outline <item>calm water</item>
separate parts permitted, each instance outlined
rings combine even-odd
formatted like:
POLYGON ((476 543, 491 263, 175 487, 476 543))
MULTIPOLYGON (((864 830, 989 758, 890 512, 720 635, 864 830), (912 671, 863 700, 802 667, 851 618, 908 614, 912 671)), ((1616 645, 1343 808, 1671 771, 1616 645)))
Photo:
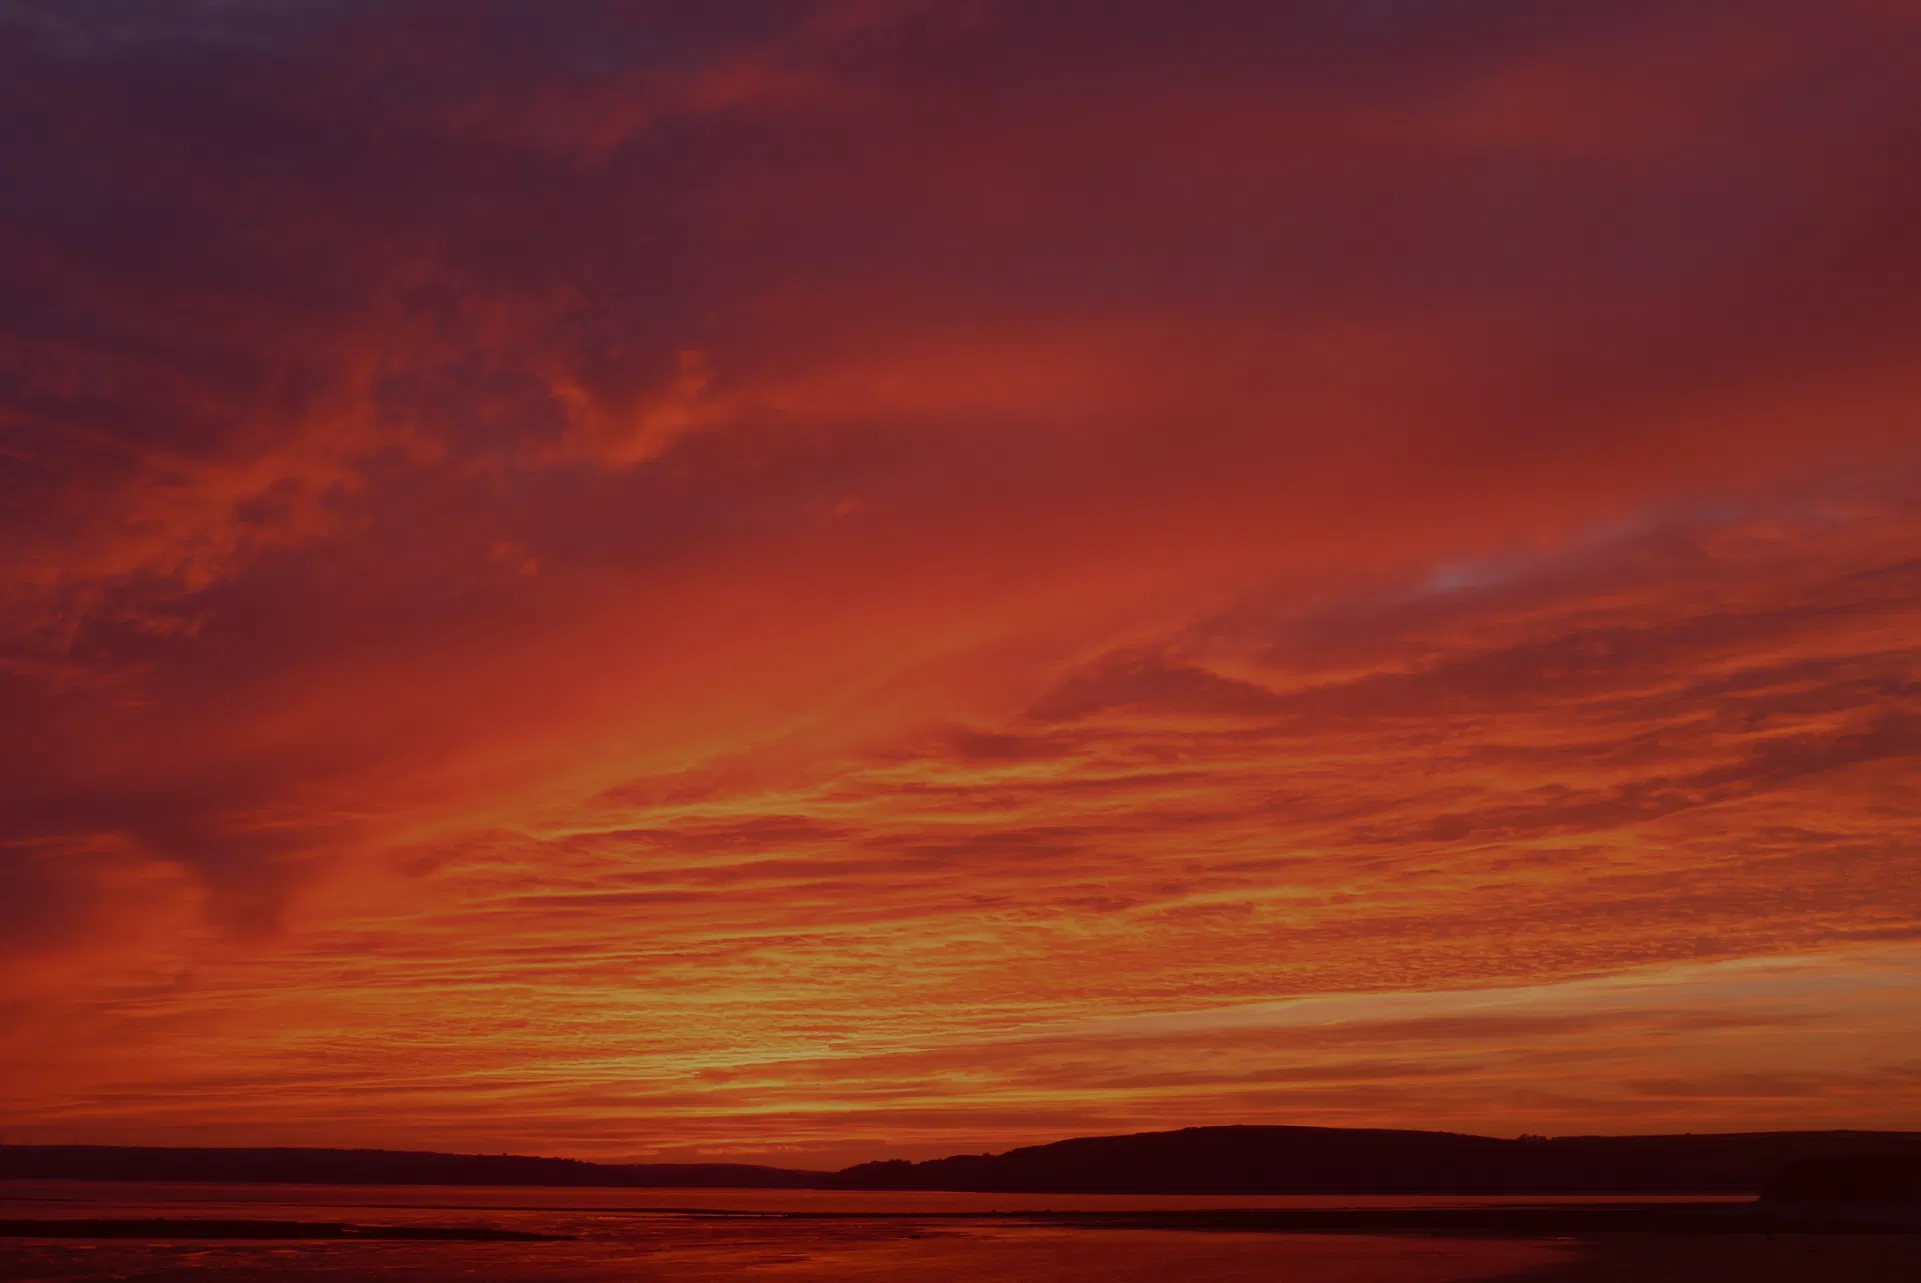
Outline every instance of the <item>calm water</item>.
POLYGON ((706 1283, 723 1280, 961 1283, 1162 1283, 1261 1280, 1277 1283, 1451 1283, 1493 1279, 1620 1278, 1652 1283, 1640 1265, 1594 1274, 1582 1245, 1566 1241, 1085 1229, 985 1219, 985 1213, 1030 1210, 1124 1210, 1232 1207, 1449 1205, 1557 1201, 1512 1199, 1209 1198, 712 1190, 562 1190, 540 1188, 262 1186, 0 1181, 0 1216, 11 1218, 208 1218, 348 1221, 365 1225, 470 1225, 568 1235, 569 1241, 546 1243, 336 1242, 184 1242, 0 1240, 0 1277, 9 1282, 112 1280, 130 1283, 401 1280, 545 1280, 587 1283, 706 1283), (849 1219, 792 1221, 767 1215, 787 1211, 855 1213, 849 1219))

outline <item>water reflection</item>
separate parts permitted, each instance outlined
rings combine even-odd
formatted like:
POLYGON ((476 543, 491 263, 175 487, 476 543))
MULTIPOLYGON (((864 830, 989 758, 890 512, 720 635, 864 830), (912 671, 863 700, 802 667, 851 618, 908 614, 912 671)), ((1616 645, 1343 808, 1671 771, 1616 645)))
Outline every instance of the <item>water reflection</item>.
MULTIPOLYGON (((346 1221, 367 1225, 475 1225, 568 1236, 565 1241, 536 1243, 0 1240, 0 1277, 11 1283, 368 1283, 502 1280, 508 1283, 718 1283, 722 1280, 951 1283, 1463 1283, 1478 1280, 1627 1280, 1638 1283, 1701 1277, 1704 1272, 1756 1279, 1816 1279, 1840 1258, 1776 1245, 1638 1243, 1627 1256, 1568 1241, 1392 1235, 1266 1234, 1074 1227, 989 1219, 988 1212, 1165 1210, 1234 1207, 1450 1206, 1571 1201, 1542 1199, 1063 1196, 801 1191, 262 1186, 0 1181, 0 1216, 14 1219, 133 1218, 346 1221), (782 1219, 782 1212, 854 1213, 845 1219, 782 1219)), ((1883 1278, 1863 1265, 1850 1278, 1883 1278)))

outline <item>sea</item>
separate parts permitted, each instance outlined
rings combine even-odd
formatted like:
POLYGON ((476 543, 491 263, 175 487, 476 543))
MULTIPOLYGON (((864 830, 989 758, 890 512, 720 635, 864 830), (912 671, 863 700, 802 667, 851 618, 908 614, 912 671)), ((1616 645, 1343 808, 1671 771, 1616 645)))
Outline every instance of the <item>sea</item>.
POLYGON ((1213 1283, 1464 1283, 1468 1281, 1696 1283, 1707 1274, 1761 1280, 1916 1280, 1914 1242, 1750 1243, 1746 1241, 1595 1243, 1575 1239, 1398 1234, 1289 1234, 1066 1225, 1019 1219, 1035 1212, 1129 1212, 1248 1208, 1474 1206, 1604 1201, 1549 1199, 1098 1196, 711 1189, 668 1190, 0 1181, 0 1220, 339 1221, 366 1227, 448 1227, 551 1235, 551 1241, 335 1241, 150 1238, 0 1237, 0 1279, 8 1283, 267 1283, 550 1281, 554 1283, 816 1283, 1213 1283))

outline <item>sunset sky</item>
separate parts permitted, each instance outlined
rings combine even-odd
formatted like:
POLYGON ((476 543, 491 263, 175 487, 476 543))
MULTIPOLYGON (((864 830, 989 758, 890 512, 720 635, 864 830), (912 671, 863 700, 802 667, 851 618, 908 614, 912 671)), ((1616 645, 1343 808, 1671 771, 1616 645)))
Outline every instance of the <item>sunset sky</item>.
POLYGON ((1901 0, 0 0, 0 1132, 8 1142, 334 1145, 823 1165, 1224 1122, 1427 1127, 1501 1134, 1921 1126, 1921 2, 1901 0))

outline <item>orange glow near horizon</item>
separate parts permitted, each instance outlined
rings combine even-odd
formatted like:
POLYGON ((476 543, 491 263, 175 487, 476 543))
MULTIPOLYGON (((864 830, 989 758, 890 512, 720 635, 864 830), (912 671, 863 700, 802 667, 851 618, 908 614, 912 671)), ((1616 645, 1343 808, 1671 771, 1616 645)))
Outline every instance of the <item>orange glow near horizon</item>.
POLYGON ((467 8, 450 0, 208 8, 165 0, 137 9, 0 11, 1 154, 38 185, 0 210, 0 1118, 9 1141, 331 1145, 831 1165, 1207 1123, 1276 1122, 1522 1133, 1921 1126, 1921 186, 1911 162, 1921 125, 1920 13, 1901 3, 1535 6, 1299 5, 897 3, 467 8))

